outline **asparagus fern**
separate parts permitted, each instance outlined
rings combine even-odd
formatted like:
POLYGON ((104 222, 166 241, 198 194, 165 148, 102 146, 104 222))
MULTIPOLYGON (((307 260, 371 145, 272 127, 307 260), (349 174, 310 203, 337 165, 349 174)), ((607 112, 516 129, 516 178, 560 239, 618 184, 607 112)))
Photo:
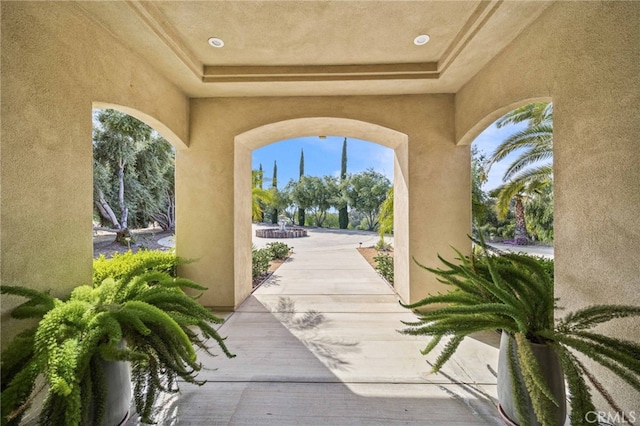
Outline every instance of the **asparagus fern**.
MULTIPOLYGON (((222 338, 211 324, 221 324, 221 320, 183 291, 185 287, 201 291, 205 288, 189 280, 170 276, 167 266, 183 262, 179 258, 169 259, 143 255, 143 259, 135 258, 132 265, 97 284, 75 288, 67 300, 57 299, 45 293, 17 286, 0 286, 1 293, 19 296, 29 299, 12 311, 13 318, 40 318, 39 323, 14 339, 2 354, 2 425, 18 424, 30 402, 36 386, 36 377, 43 373, 50 388, 40 416, 40 424, 86 425, 89 417, 89 406, 93 405, 94 422, 100 425, 105 411, 104 375, 100 367, 100 360, 131 362, 136 408, 143 422, 152 424, 154 402, 161 391, 178 391, 177 378, 196 384, 203 384, 195 378, 202 367, 197 360, 194 345, 213 355, 206 341, 212 337, 226 356, 232 357, 222 338)), ((105 268, 99 268, 100 275, 105 268)))
MULTIPOLYGON (((404 323, 409 326, 400 332, 407 334, 428 336, 432 338, 422 354, 431 353, 445 337, 452 337, 441 351, 433 367, 435 373, 448 361, 465 337, 478 331, 499 329, 514 336, 517 343, 515 351, 517 357, 509 362, 510 366, 519 365, 525 387, 531 398, 537 419, 543 426, 554 425, 550 411, 557 402, 542 377, 541 367, 529 349, 532 342, 551 346, 558 356, 569 387, 572 425, 588 424, 586 413, 595 410, 587 381, 611 403, 616 404, 576 355, 580 353, 607 368, 635 389, 640 391, 640 344, 626 340, 606 336, 591 330, 594 326, 614 319, 640 316, 640 307, 620 305, 600 305, 587 307, 567 315, 558 321, 554 320, 555 301, 553 277, 536 260, 522 254, 505 254, 491 255, 483 240, 476 242, 480 249, 477 255, 466 257, 456 250, 458 256, 455 263, 439 258, 446 268, 429 268, 417 262, 419 266, 436 275, 438 280, 451 287, 448 292, 429 296, 416 303, 403 306, 415 311, 419 316, 417 321, 404 323)), ((526 424, 523 413, 518 412, 518 420, 526 424)), ((513 371, 511 375, 514 383, 520 380, 513 371)), ((523 395, 514 395, 516 401, 522 401, 523 395)))

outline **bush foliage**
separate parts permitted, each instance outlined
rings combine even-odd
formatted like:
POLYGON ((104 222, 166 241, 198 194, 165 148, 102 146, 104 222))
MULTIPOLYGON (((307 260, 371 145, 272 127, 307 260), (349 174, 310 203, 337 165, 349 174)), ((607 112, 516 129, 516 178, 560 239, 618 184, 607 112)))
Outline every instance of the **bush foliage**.
POLYGON ((155 271, 166 273, 173 277, 177 275, 176 267, 180 264, 188 263, 191 261, 177 257, 173 252, 165 252, 157 250, 141 250, 135 253, 130 250, 124 253, 115 253, 111 259, 107 259, 104 254, 93 260, 93 285, 96 286, 109 277, 117 280, 137 269, 142 265, 147 265, 147 267, 155 271))
POLYGON ((378 256, 374 257, 376 264, 375 268, 378 273, 386 280, 392 285, 394 285, 394 269, 393 256, 386 253, 381 253, 379 252, 378 256))
POLYGON ((276 242, 267 244, 267 249, 271 256, 271 259, 280 259, 280 260, 284 259, 290 254, 291 248, 287 244, 280 242, 276 242))

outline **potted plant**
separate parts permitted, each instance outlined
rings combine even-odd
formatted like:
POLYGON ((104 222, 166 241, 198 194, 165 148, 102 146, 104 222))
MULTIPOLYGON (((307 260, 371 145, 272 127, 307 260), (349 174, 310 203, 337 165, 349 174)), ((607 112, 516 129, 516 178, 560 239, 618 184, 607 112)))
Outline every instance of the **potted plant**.
POLYGON ((448 292, 429 296, 417 303, 403 306, 415 310, 419 317, 418 321, 405 323, 408 327, 401 333, 433 337, 422 353, 427 355, 446 337, 450 337, 433 365, 433 371, 437 372, 451 357, 465 337, 473 333, 488 330, 502 330, 501 349, 498 370, 498 389, 500 409, 510 422, 522 425, 541 424, 545 426, 564 425, 566 416, 564 381, 568 385, 571 425, 589 424, 589 411, 595 411, 587 381, 619 412, 623 412, 576 354, 583 354, 609 369, 636 389, 640 391, 640 345, 630 341, 606 336, 591 330, 594 326, 618 318, 640 316, 640 306, 600 305, 584 308, 556 320, 553 278, 534 258, 520 254, 489 254, 483 239, 477 242, 477 253, 468 258, 456 250, 458 256, 456 264, 438 257, 447 268, 433 269, 417 263, 423 268, 437 275, 438 280, 452 287, 448 292))
POLYGON ((206 289, 189 280, 172 276, 170 272, 181 260, 172 254, 128 253, 104 266, 105 259, 98 260, 93 276, 103 274, 99 283, 77 287, 63 300, 46 293, 19 286, 0 286, 2 294, 21 296, 28 300, 11 311, 12 318, 37 319, 37 324, 23 332, 11 342, 2 354, 2 425, 18 424, 37 393, 46 389, 46 398, 39 416, 39 424, 56 425, 102 424, 106 414, 116 413, 114 418, 103 424, 111 426, 126 419, 126 414, 106 405, 114 397, 108 382, 120 382, 115 392, 124 394, 124 401, 119 404, 128 410, 131 400, 131 376, 136 409, 143 423, 153 423, 153 409, 156 398, 161 391, 178 392, 177 378, 190 383, 203 384, 195 378, 202 366, 197 361, 194 345, 211 354, 206 341, 212 337, 227 357, 233 357, 217 332, 210 324, 223 322, 184 292, 183 287, 201 291, 206 289), (38 376, 44 376, 44 385, 39 385, 38 376))

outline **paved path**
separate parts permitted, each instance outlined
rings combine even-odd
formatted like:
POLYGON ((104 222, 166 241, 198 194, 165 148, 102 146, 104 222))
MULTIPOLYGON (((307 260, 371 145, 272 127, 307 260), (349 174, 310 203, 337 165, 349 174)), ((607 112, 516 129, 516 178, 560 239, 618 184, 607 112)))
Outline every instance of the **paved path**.
MULTIPOLYGON (((164 401, 160 424, 199 425, 418 425, 502 425, 495 408, 496 336, 489 335, 490 344, 469 338, 440 375, 429 374, 428 360, 419 351, 426 343, 425 339, 401 335, 396 330, 402 327, 401 320, 413 320, 413 315, 398 304, 398 298, 386 282, 379 277, 356 250, 360 242, 365 246, 374 244, 378 237, 370 232, 310 231, 310 237, 285 241, 295 247, 293 256, 234 313, 229 316, 220 331, 237 357, 233 359, 202 357, 205 367, 218 369, 202 371, 199 377, 208 381, 202 388, 182 383, 182 394, 164 401)), ((261 240, 256 245, 265 245, 270 240, 261 240)))

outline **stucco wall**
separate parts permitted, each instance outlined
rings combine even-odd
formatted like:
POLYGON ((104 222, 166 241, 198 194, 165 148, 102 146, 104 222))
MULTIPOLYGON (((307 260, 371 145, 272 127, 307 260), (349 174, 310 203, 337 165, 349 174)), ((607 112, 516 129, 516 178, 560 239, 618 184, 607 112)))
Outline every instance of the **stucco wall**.
MULTIPOLYGON (((188 101, 180 92, 93 22, 87 19, 72 2, 2 2, 2 59, 1 102, 2 118, 0 250, 1 262, 0 279, 3 285, 23 285, 41 289, 52 289, 54 295, 62 295, 74 286, 91 282, 92 242, 92 173, 91 116, 93 103, 122 105, 153 124, 164 123, 161 129, 164 136, 180 147, 188 137, 188 101)), ((2 298, 2 342, 8 341, 18 329, 6 317, 6 313, 19 299, 2 298)))
MULTIPOLYGON (((478 132, 512 105, 530 99, 550 97, 554 103, 554 160, 556 291, 567 311, 591 304, 614 303, 640 305, 640 99, 640 2, 561 2, 555 4, 456 95, 456 118, 457 136, 461 143, 469 143, 478 132)), ((640 413, 640 394, 620 384, 620 380, 598 369, 607 389, 613 392, 625 410, 640 413)), ((607 325, 607 332, 640 342, 640 329, 636 320, 607 325)))
MULTIPOLYGON (((248 147, 235 148, 234 138, 244 132, 273 123, 305 117, 335 117, 362 121, 395 130, 408 136, 408 177, 408 216, 410 232, 408 252, 428 265, 437 265, 437 253, 450 253, 450 244, 465 250, 471 245, 466 237, 470 229, 470 183, 469 148, 454 144, 453 96, 449 95, 419 96, 297 98, 255 98, 193 99, 191 105, 191 140, 189 149, 178 153, 176 185, 179 196, 177 202, 178 216, 177 249, 181 255, 200 259, 197 263, 184 267, 182 271, 210 288, 201 301, 206 305, 231 308, 242 302, 244 290, 234 287, 234 252, 228 249, 247 237, 234 229, 234 198, 241 191, 249 192, 249 173, 243 185, 233 180, 233 166, 247 169, 248 151, 238 160, 235 149, 249 151, 248 147)), ((414 301, 439 288, 439 284, 428 274, 412 264, 410 268, 409 299, 414 301)))

